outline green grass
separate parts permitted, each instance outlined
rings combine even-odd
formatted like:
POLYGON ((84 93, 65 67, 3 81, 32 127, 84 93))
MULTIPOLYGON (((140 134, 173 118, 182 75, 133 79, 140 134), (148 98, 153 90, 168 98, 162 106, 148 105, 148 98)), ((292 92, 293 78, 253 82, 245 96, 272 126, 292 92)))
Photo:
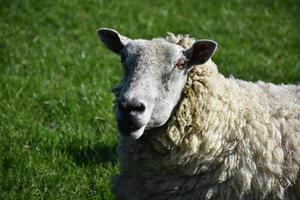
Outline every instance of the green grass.
POLYGON ((95 30, 100 27, 108 27, 116 29, 125 35, 133 38, 140 37, 149 38, 166 35, 167 31, 178 33, 187 33, 196 38, 209 38, 218 41, 219 47, 214 59, 220 70, 227 76, 231 74, 238 78, 254 81, 259 79, 279 83, 295 83, 300 81, 300 64, 299 60, 300 50, 300 4, 298 0, 265 0, 191 1, 157 1, 123 0, 75 1, 0 0, 0 199, 113 199, 110 189, 110 176, 118 172, 118 165, 116 151, 116 131, 112 105, 113 97, 110 90, 120 79, 122 73, 118 58, 107 50, 99 43, 95 30))

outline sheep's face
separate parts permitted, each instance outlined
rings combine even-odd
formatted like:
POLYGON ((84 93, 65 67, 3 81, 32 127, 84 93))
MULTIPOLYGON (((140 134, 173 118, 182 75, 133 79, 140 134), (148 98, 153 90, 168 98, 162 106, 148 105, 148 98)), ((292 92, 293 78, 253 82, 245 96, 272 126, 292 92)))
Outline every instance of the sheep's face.
POLYGON ((145 130, 161 126, 168 120, 172 112, 180 99, 181 93, 186 82, 188 72, 193 65, 205 63, 212 55, 216 48, 216 43, 209 40, 196 41, 191 49, 185 50, 179 45, 168 42, 164 39, 142 40, 132 40, 119 34, 115 31, 110 29, 100 29, 97 31, 100 38, 106 46, 115 53, 120 55, 124 71, 124 75, 121 87, 117 90, 116 116, 119 130, 121 134, 128 135, 136 139, 143 134, 145 130))

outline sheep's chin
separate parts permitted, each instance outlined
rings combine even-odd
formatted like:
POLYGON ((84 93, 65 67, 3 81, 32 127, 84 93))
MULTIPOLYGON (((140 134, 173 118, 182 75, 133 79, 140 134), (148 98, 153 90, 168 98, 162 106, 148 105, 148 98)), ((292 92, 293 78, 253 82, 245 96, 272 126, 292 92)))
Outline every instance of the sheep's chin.
POLYGON ((134 131, 129 134, 132 139, 136 140, 142 136, 144 132, 146 126, 144 126, 134 131))

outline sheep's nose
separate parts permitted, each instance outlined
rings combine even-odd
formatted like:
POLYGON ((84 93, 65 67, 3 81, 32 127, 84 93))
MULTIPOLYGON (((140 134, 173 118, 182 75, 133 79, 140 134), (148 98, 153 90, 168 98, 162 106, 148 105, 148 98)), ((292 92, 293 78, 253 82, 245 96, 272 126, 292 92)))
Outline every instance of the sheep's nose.
POLYGON ((128 115, 136 114, 140 114, 144 112, 146 108, 145 104, 142 102, 136 99, 127 100, 125 99, 120 99, 118 103, 118 107, 119 111, 120 111, 125 114, 128 115))

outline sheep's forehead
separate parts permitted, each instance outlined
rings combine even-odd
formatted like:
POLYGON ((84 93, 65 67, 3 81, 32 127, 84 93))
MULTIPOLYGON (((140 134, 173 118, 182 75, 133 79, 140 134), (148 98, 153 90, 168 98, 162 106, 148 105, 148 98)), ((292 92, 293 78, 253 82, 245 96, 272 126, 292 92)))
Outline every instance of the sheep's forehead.
POLYGON ((129 56, 137 56, 141 59, 145 59, 154 61, 156 60, 159 62, 171 62, 177 59, 183 55, 183 51, 184 49, 180 46, 166 41, 162 39, 155 39, 151 40, 134 40, 127 44, 126 47, 126 55, 129 56))

